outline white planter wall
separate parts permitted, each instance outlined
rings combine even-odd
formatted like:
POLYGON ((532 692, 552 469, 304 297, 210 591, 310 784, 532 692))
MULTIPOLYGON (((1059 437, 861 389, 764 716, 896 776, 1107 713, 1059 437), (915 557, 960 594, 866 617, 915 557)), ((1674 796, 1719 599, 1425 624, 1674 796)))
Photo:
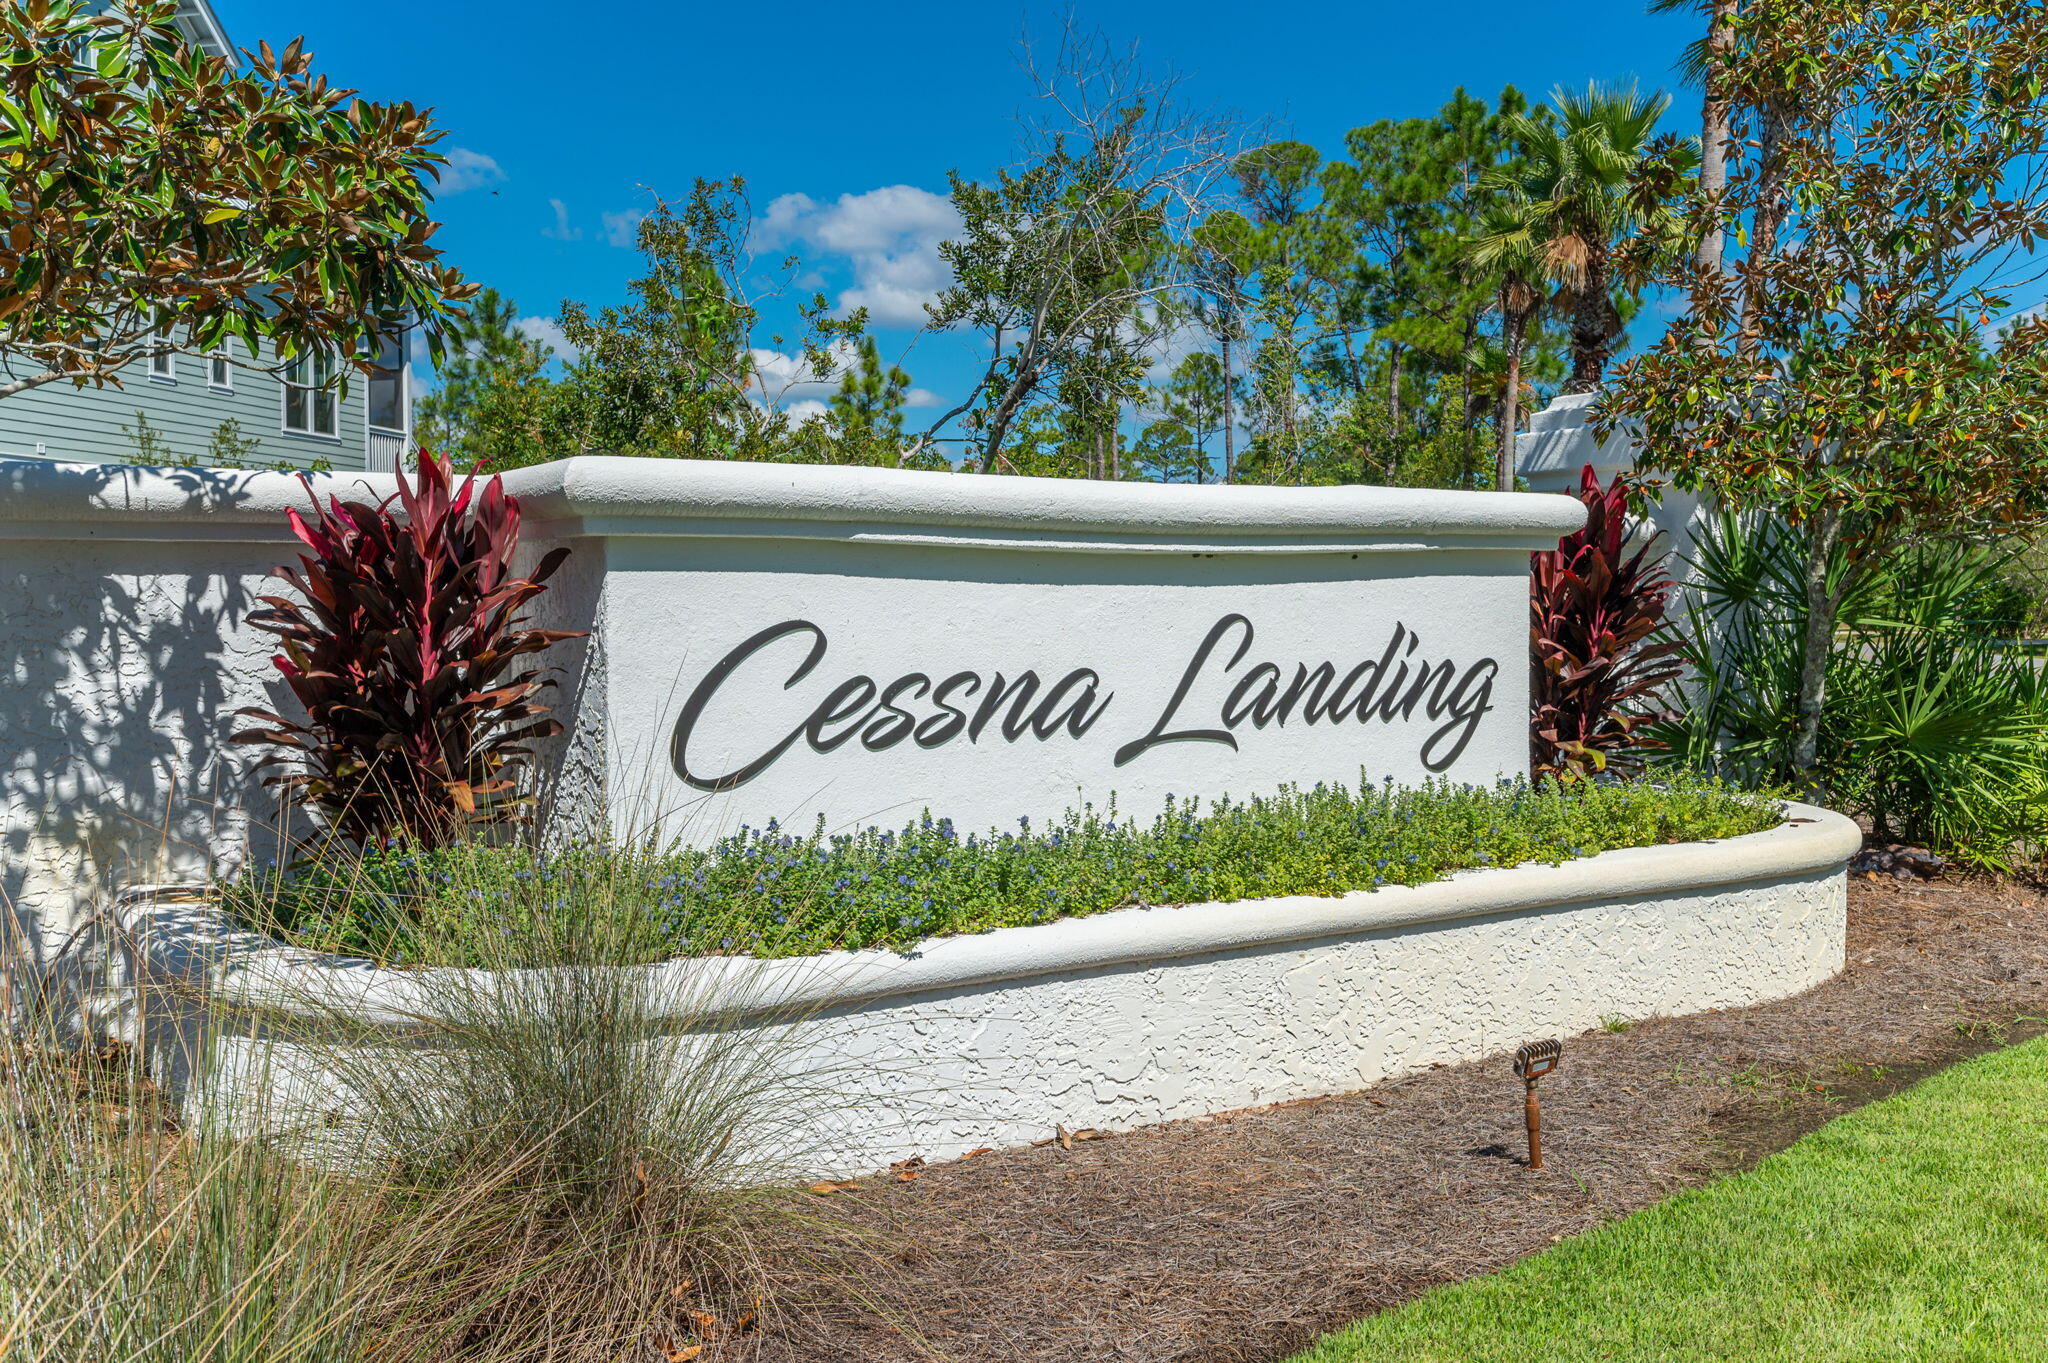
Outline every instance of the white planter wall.
POLYGON ((13 911, 31 949, 53 947, 84 909, 103 901, 112 885, 202 872, 216 849, 241 847, 251 813, 267 813, 263 792, 247 771, 252 757, 229 747, 237 707, 276 703, 268 639, 242 624, 273 567, 287 555, 280 501, 272 497, 263 516, 244 513, 260 491, 297 486, 281 475, 140 471, 111 466, 0 461, 0 908, 13 911))
MULTIPOLYGON (((1846 894, 1843 864, 1861 840, 1850 820, 1797 804, 1782 827, 1724 842, 1621 850, 1563 864, 1466 873, 1443 882, 1344 895, 1135 910, 925 943, 913 954, 845 953, 787 961, 712 960, 653 968, 660 992, 693 1018, 726 1003, 751 1010, 752 1026, 774 1040, 803 1095, 789 1148, 818 1173, 861 1173, 913 1155, 933 1159, 1045 1138, 1057 1127, 1113 1129, 1352 1089, 1436 1063, 1457 1063, 1595 1026, 1606 1016, 1676 1015, 1785 997, 1824 981, 1843 966, 1846 894)), ((398 1040, 437 1011, 435 984, 361 963, 288 951, 227 931, 208 909, 136 896, 125 913, 137 975, 148 981, 145 1031, 156 1072, 181 1091, 243 1102, 257 1082, 320 1116, 351 1104, 320 1050, 291 1039, 340 1015, 398 1040)))

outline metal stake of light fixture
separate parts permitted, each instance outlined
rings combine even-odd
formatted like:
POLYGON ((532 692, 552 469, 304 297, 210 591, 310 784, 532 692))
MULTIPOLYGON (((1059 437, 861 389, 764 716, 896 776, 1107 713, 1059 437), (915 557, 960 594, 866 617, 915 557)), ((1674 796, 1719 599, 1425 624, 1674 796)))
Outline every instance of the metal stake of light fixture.
POLYGON ((1513 1069, 1514 1074, 1525 1082, 1525 1115, 1528 1145, 1528 1168, 1542 1170, 1541 1115, 1538 1080, 1555 1069, 1561 1057, 1561 1043, 1553 1039, 1523 1045, 1516 1051, 1513 1069))

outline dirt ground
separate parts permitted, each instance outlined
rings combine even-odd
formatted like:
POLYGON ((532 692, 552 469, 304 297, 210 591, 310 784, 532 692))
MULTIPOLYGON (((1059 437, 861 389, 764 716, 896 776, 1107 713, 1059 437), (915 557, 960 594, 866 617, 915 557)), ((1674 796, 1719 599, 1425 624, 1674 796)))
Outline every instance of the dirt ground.
POLYGON ((1106 1139, 988 1154, 803 1200, 804 1223, 767 1233, 773 1284, 763 1328, 706 1355, 771 1363, 1040 1360, 1233 1363, 1279 1359, 1327 1330, 1446 1282, 1481 1273, 1777 1150, 1816 1126, 1957 1059, 2048 1029, 2048 901, 2040 885, 1977 879, 1918 884, 1860 881, 1851 884, 1848 967, 1839 978, 1788 1001, 1586 1033, 1566 1040, 1564 1066, 1545 1084, 1546 1170, 1524 1167, 1520 1088, 1503 1058, 1413 1075, 1360 1093, 1160 1126, 1106 1139))

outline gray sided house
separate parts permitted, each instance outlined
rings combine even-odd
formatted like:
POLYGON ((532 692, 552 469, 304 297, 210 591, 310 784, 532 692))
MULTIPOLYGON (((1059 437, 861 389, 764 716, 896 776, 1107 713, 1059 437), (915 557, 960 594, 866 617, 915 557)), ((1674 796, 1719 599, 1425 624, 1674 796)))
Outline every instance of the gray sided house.
MULTIPOLYGON (((321 386, 335 371, 336 361, 316 358, 282 374, 246 366, 275 364, 277 357, 267 348, 253 362, 238 342, 233 359, 177 354, 141 361, 120 372, 121 387, 79 388, 59 382, 0 399, 0 456, 97 463, 213 464, 232 448, 234 461, 249 468, 326 466, 341 471, 394 469, 411 439, 411 378, 401 338, 390 338, 369 377, 348 369, 345 384, 321 386)), ((212 55, 231 55, 233 48, 207 0, 181 0, 175 19, 189 42, 212 55)))
MULTIPOLYGON (((326 466, 338 471, 392 470, 411 439, 410 376, 399 339, 387 340, 379 367, 368 378, 351 370, 344 385, 321 385, 336 361, 318 358, 280 374, 230 363, 226 358, 166 353, 123 369, 120 386, 77 389, 62 381, 0 399, 0 458, 29 457, 94 463, 211 464, 223 462, 223 426, 236 438, 234 462, 249 468, 326 466), (290 382, 303 375, 311 387, 290 382)), ((276 357, 266 349, 260 363, 272 363, 276 357)), ((235 358, 247 362, 246 350, 238 348, 235 358)))

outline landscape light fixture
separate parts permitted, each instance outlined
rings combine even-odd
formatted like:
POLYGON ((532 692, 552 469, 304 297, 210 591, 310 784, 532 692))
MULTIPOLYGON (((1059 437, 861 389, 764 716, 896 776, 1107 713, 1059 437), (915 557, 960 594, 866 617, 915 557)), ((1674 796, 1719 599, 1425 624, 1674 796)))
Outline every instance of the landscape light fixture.
POLYGON ((1538 1080, 1555 1069, 1561 1057, 1561 1043, 1553 1039, 1530 1043, 1519 1047, 1515 1055, 1513 1071, 1525 1083, 1525 1113, 1528 1147, 1528 1168, 1538 1170, 1543 1168, 1541 1137, 1541 1114, 1538 1087, 1538 1080))

